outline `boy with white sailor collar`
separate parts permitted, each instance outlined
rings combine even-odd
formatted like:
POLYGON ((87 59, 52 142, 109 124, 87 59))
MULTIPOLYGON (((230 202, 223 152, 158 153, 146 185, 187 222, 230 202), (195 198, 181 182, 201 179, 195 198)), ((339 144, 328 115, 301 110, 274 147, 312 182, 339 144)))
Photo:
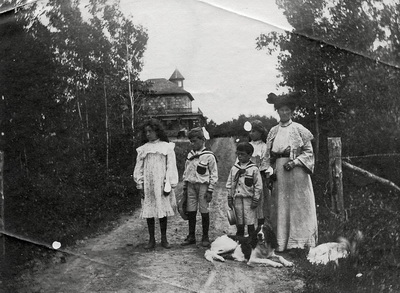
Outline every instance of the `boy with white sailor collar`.
POLYGON ((237 236, 244 236, 245 225, 250 236, 255 230, 256 209, 258 205, 262 191, 263 186, 261 174, 257 166, 250 160, 254 150, 254 148, 249 142, 242 142, 237 144, 236 153, 239 161, 232 167, 227 180, 226 187, 228 190, 228 205, 230 209, 235 210, 236 216, 237 236))
POLYGON ((202 228, 203 232, 202 239, 202 246, 206 247, 210 246, 210 242, 208 234, 210 222, 209 213, 209 204, 212 199, 212 194, 218 178, 217 162, 214 153, 205 148, 205 139, 203 131, 200 127, 189 130, 188 136, 192 149, 188 155, 186 160, 184 173, 183 174, 183 190, 184 194, 187 198, 187 212, 189 224, 189 234, 181 245, 184 246, 196 243, 195 233, 197 209, 199 209, 202 219, 202 228))

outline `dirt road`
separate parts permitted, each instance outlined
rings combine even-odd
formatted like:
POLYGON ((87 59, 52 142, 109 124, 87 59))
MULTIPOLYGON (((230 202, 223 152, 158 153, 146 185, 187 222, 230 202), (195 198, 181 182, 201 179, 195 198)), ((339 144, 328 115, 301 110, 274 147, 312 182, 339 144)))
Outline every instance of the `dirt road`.
MULTIPOLYGON (((59 252, 59 256, 55 257, 51 266, 44 268, 39 266, 34 271, 24 274, 19 292, 159 292, 302 292, 303 280, 290 279, 289 268, 249 267, 245 264, 232 261, 210 263, 203 258, 205 249, 199 245, 181 247, 180 244, 187 234, 188 229, 187 222, 181 219, 179 215, 168 219, 168 237, 172 247, 169 251, 160 247, 159 227, 156 223, 157 247, 152 251, 145 251, 143 246, 148 240, 146 221, 139 219, 139 210, 131 216, 123 218, 117 228, 106 234, 95 238, 86 240, 66 252, 59 252)), ((230 167, 234 160, 234 143, 232 139, 226 138, 220 138, 213 141, 212 148, 219 160, 220 181, 216 189, 211 206, 211 220, 210 235, 211 241, 225 232, 235 233, 234 227, 230 227, 226 218, 226 195, 224 185, 230 167)), ((197 239, 201 240, 201 218, 198 214, 197 231, 197 239)), ((178 186, 176 192, 180 194, 181 186, 178 186)))

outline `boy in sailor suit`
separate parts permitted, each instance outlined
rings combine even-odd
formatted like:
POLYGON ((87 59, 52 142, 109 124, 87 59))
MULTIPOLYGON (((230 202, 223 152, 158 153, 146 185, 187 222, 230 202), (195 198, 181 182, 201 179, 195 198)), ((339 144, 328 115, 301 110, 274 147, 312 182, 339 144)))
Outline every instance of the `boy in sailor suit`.
POLYGON ((208 234, 210 222, 209 217, 209 204, 212 199, 212 194, 218 179, 217 161, 214 154, 205 148, 205 137, 202 129, 198 127, 189 131, 188 136, 192 149, 188 155, 186 160, 184 173, 183 174, 183 196, 187 196, 187 210, 189 225, 189 234, 181 245, 184 246, 196 243, 195 231, 197 210, 199 209, 202 219, 202 227, 203 231, 202 240, 202 246, 206 247, 210 246, 210 242, 208 234))
POLYGON ((260 197, 262 193, 263 186, 261 174, 258 168, 250 159, 254 150, 253 146, 247 142, 242 142, 237 145, 237 149, 236 153, 239 161, 232 167, 225 187, 228 189, 228 205, 230 209, 235 210, 236 216, 237 236, 244 236, 245 225, 247 225, 247 230, 249 235, 255 231, 255 221, 256 209, 259 203, 260 197))

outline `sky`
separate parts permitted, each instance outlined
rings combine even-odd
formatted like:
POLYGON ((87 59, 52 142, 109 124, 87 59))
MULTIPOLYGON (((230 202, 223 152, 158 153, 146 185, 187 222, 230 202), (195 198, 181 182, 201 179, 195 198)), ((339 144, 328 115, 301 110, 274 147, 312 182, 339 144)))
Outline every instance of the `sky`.
POLYGON ((184 77, 184 89, 190 92, 194 98, 193 109, 200 108, 206 117, 218 124, 237 118, 240 114, 249 115, 263 115, 277 117, 272 105, 266 103, 267 94, 271 92, 278 93, 286 92, 286 89, 276 87, 279 82, 277 67, 277 55, 271 56, 264 50, 256 50, 256 38, 262 33, 273 31, 292 30, 282 12, 276 5, 274 0, 251 0, 247 1, 237 0, 121 0, 122 11, 132 17, 134 24, 139 24, 147 29, 149 38, 143 61, 144 65, 140 77, 143 81, 152 78, 169 78, 176 68, 184 77))

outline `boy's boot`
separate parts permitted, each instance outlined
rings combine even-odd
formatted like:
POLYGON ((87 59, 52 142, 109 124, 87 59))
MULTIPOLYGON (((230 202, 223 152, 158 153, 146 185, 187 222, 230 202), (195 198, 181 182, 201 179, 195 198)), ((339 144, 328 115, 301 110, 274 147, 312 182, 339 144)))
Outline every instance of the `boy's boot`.
POLYGON ((167 249, 170 249, 171 247, 167 240, 166 234, 167 228, 167 217, 164 217, 159 219, 161 234, 161 246, 167 249))
POLYGON ((193 211, 195 212, 188 212, 189 230, 189 234, 182 244, 180 245, 184 246, 194 244, 196 243, 195 232, 196 223, 196 219, 197 211, 193 211))
POLYGON ((208 234, 209 230, 210 219, 209 218, 209 213, 201 213, 202 219, 202 228, 203 232, 202 241, 202 246, 204 247, 208 247, 210 246, 210 242, 208 234))
POLYGON ((237 227, 237 231, 236 236, 244 237, 244 225, 236 225, 237 227))
POLYGON ((155 246, 155 219, 153 218, 147 218, 147 222, 149 235, 150 236, 148 244, 143 247, 146 249, 153 249, 155 246))

